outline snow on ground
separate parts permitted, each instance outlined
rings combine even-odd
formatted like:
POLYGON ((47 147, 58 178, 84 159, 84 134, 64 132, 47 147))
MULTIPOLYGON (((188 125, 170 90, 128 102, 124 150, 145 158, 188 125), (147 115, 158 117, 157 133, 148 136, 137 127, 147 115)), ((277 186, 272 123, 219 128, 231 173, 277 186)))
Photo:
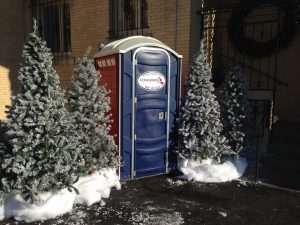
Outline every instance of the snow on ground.
POLYGON ((179 180, 173 181, 172 179, 168 178, 166 180, 169 185, 178 186, 180 186, 186 183, 186 182, 181 181, 183 180, 179 180))
POLYGON ((184 224, 184 220, 179 212, 163 213, 161 213, 157 215, 152 215, 151 213, 142 211, 143 212, 134 212, 129 220, 130 223, 134 225, 146 225, 150 224, 161 225, 179 225, 184 224))
POLYGON ((247 166, 247 162, 246 158, 242 157, 235 157, 233 158, 228 158, 224 163, 219 163, 215 160, 211 159, 201 160, 203 161, 197 160, 179 159, 178 168, 184 175, 179 178, 197 181, 210 183, 231 181, 240 177, 244 174, 247 166))
POLYGON ((13 193, 6 198, 3 205, 0 206, 0 220, 7 218, 14 218, 19 221, 24 220, 28 222, 53 218, 71 211, 75 204, 83 204, 89 206, 97 202, 101 201, 102 198, 108 198, 111 190, 114 187, 119 190, 121 186, 119 179, 114 168, 106 168, 87 176, 80 178, 73 186, 79 191, 79 195, 73 190, 71 193, 67 188, 54 192, 45 192, 39 194, 40 202, 35 204, 31 204, 25 201, 19 193, 13 193))
POLYGON ((184 219, 181 214, 181 213, 176 211, 175 212, 173 208, 169 208, 150 206, 149 204, 150 204, 148 200, 148 202, 144 202, 143 204, 148 206, 142 209, 138 209, 138 208, 134 209, 130 214, 128 221, 128 224, 137 225, 147 225, 151 224, 160 225, 180 225, 184 224, 184 219))

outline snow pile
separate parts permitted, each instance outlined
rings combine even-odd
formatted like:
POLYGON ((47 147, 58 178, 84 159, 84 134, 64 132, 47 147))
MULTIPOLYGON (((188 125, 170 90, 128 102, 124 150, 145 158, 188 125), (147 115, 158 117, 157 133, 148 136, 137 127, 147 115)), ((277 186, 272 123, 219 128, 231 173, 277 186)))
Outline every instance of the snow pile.
POLYGON ((184 224, 184 220, 180 212, 175 212, 171 210, 168 210, 168 212, 160 212, 157 210, 163 210, 165 209, 154 208, 154 210, 147 208, 146 211, 136 211, 131 213, 131 216, 128 221, 129 223, 127 224, 138 225, 146 225, 150 224, 161 225, 180 225, 184 224), (152 211, 156 211, 156 213, 150 212, 152 211))
POLYGON ((166 180, 169 185, 180 186, 184 184, 186 183, 181 180, 179 180, 173 181, 172 179, 168 178, 166 179, 168 180, 166 180))
POLYGON ((223 217, 227 217, 227 213, 222 211, 220 211, 217 213, 223 217))
POLYGON ((180 171, 184 174, 181 178, 191 180, 210 183, 231 181, 240 177, 244 174, 247 166, 247 162, 246 158, 242 157, 235 157, 233 158, 229 158, 224 162, 220 164, 215 160, 211 159, 201 160, 203 161, 197 160, 179 159, 178 167, 180 171))
POLYGON ((75 203, 76 204, 84 204, 89 206, 96 202, 99 202, 103 198, 108 198, 112 187, 114 187, 119 190, 121 187, 118 176, 117 176, 114 168, 106 168, 87 176, 81 178, 72 186, 79 191, 78 195, 73 189, 71 193, 67 188, 54 192, 46 192, 38 194, 41 201, 35 204, 31 204, 25 201, 20 194, 13 193, 5 199, 4 205, 0 205, 0 219, 15 217, 16 220, 20 221, 24 220, 28 222, 53 218, 71 211, 75 203))

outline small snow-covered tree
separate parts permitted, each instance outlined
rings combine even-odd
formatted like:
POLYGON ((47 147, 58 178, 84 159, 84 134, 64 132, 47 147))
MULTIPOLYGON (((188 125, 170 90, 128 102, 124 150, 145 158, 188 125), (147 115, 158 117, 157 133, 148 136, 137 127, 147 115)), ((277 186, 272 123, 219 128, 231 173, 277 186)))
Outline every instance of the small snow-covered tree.
POLYGON ((107 91, 104 86, 99 86, 98 83, 101 76, 95 69, 93 60, 87 58, 87 56, 85 56, 78 60, 77 68, 74 69, 72 82, 70 87, 68 90, 68 108, 75 124, 78 139, 79 143, 78 147, 81 153, 80 158, 83 162, 84 167, 87 171, 104 168, 103 167, 116 165, 117 161, 116 154, 117 147, 115 143, 112 135, 109 135, 111 118, 108 113, 110 110, 110 100, 107 91))
POLYGON ((226 75, 222 90, 221 107, 222 116, 222 120, 224 127, 224 134, 228 140, 228 143, 233 151, 237 154, 242 151, 244 146, 245 130, 246 115, 246 111, 249 105, 247 97, 247 87, 244 74, 241 67, 238 64, 230 69, 226 75))
POLYGON ((42 40, 38 33, 38 28, 34 20, 33 30, 24 46, 22 57, 23 61, 19 71, 20 93, 12 97, 12 104, 9 108, 8 117, 4 124, 6 132, 5 135, 8 142, 7 148, 1 148, 0 152, 1 174, 1 189, 6 192, 10 192, 14 190, 19 191, 34 200, 38 191, 47 191, 53 189, 58 189, 70 186, 75 181, 76 177, 72 175, 78 165, 73 163, 76 158, 76 139, 72 139, 72 134, 73 129, 70 124, 64 102, 64 94, 60 87, 59 78, 52 65, 52 55, 49 48, 46 47, 46 42, 42 40))
POLYGON ((206 53, 204 51, 204 42, 202 39, 201 44, 200 51, 196 57, 195 57, 187 83, 185 101, 181 109, 180 116, 178 120, 179 134, 179 142, 178 151, 180 156, 187 158, 202 158, 200 159, 218 157, 222 155, 227 155, 232 153, 228 145, 225 137, 221 135, 223 128, 222 124, 220 121, 220 107, 215 95, 213 84, 211 81, 212 76, 208 66, 206 53))

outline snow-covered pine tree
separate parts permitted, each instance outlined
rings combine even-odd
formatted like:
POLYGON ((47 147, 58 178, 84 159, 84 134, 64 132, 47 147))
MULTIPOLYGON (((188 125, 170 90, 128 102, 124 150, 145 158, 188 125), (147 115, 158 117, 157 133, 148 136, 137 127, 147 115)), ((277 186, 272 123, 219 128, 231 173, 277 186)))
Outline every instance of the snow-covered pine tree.
POLYGON ((109 134, 110 128, 111 117, 108 113, 110 110, 110 99, 107 91, 104 86, 99 86, 98 84, 101 76, 95 69, 93 60, 88 59, 87 55, 78 60, 77 66, 74 70, 71 85, 67 92, 68 100, 68 108, 75 124, 78 139, 79 143, 78 147, 81 152, 80 158, 84 163, 85 170, 89 171, 92 170, 98 170, 104 167, 111 166, 115 166, 117 162, 116 152, 117 148, 113 136, 109 134))
POLYGON ((73 140, 71 133, 73 129, 69 122, 67 111, 64 104, 64 94, 60 87, 59 78, 52 65, 52 55, 49 48, 46 47, 46 42, 42 40, 38 33, 38 28, 34 19, 33 31, 24 46, 22 57, 23 61, 19 71, 20 93, 12 97, 12 104, 9 108, 7 121, 5 122, 6 136, 9 145, 7 149, 0 151, 1 167, 1 189, 6 192, 10 192, 14 190, 22 193, 34 200, 38 191, 48 191, 52 189, 57 189, 64 188, 72 184, 77 177, 72 175, 76 168, 77 164, 73 163, 76 158, 76 139, 73 140))
MULTIPOLYGON (((3 128, 1 122, 0 125, 0 152, 6 152, 8 151, 7 147, 7 143, 6 143, 4 134, 5 134, 4 130, 1 128, 3 128)), ((0 189, 0 204, 4 204, 3 203, 5 199, 6 194, 3 189, 0 189)), ((1 167, 0 170, 0 176, 2 177, 1 167)), ((0 165, 2 164, 2 160, 0 157, 0 165)))
POLYGON ((233 151, 237 154, 243 150, 244 145, 245 131, 246 115, 249 104, 247 97, 247 87, 246 83, 245 76, 242 69, 239 65, 234 65, 228 72, 225 77, 225 80, 222 89, 221 108, 222 120, 224 128, 224 134, 228 140, 228 143, 233 151))
POLYGON ((222 155, 230 155, 232 152, 227 144, 226 138, 221 134, 223 129, 222 123, 220 121, 220 107, 215 95, 213 84, 211 81, 212 76, 207 63, 207 57, 204 48, 204 42, 202 39, 200 50, 197 56, 195 57, 187 83, 185 101, 181 109, 180 116, 178 120, 179 125, 179 142, 178 151, 179 155, 185 158, 198 158, 202 159, 209 158, 216 158, 222 155))

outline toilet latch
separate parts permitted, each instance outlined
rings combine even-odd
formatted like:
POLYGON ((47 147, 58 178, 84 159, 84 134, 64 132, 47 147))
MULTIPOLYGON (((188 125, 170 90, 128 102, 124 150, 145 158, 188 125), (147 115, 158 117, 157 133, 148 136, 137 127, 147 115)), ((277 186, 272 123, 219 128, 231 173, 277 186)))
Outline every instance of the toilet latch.
POLYGON ((159 112, 159 120, 164 120, 165 116, 165 112, 159 112))

